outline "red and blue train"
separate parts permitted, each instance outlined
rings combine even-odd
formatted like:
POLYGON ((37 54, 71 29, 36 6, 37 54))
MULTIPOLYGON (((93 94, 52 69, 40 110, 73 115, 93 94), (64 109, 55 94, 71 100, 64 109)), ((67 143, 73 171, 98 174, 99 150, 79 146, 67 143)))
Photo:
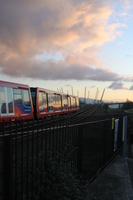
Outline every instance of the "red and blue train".
POLYGON ((17 120, 16 119, 20 121, 23 117, 23 120, 31 119, 36 118, 34 119, 50 116, 66 114, 72 112, 79 110, 79 98, 75 96, 61 93, 54 91, 49 90, 36 87, 37 88, 30 88, 28 85, 9 82, 4 81, 0 81, 0 123, 3 123, 3 117, 5 121, 6 122, 13 121, 17 120))

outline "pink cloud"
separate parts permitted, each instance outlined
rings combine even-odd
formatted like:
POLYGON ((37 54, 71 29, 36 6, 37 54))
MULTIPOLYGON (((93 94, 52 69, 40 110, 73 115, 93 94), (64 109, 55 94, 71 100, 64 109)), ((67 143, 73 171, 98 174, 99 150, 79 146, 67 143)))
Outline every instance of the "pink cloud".
POLYGON ((111 2, 106 3, 106 1, 76 0, 61 1, 59 0, 51 0, 47 1, 41 0, 37 1, 33 0, 31 4, 30 0, 17 2, 17 0, 8 1, 8 0, 1 3, 0 12, 2 17, 0 17, 0 65, 1 73, 12 76, 21 76, 48 80, 59 79, 94 80, 104 81, 121 79, 126 77, 121 77, 117 74, 102 68, 102 63, 98 55, 103 53, 99 49, 100 45, 113 40, 117 37, 123 34, 117 29, 126 25, 119 23, 109 23, 109 17, 114 13, 111 2), (63 56, 65 60, 59 61, 50 60, 46 61, 36 60, 37 56, 47 53, 48 54, 52 53, 53 54, 58 52, 63 56))

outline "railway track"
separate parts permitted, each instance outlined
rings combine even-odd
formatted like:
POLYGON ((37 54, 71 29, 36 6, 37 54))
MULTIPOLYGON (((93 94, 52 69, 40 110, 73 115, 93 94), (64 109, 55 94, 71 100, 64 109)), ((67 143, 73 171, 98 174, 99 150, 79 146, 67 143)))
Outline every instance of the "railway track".
POLYGON ((76 124, 80 122, 80 123, 84 121, 82 120, 84 120, 97 111, 101 106, 100 104, 95 104, 97 105, 88 105, 74 114, 72 117, 71 122, 70 120, 70 124, 76 124))
POLYGON ((54 127, 59 127, 73 125, 80 123, 83 123, 84 120, 91 115, 101 107, 101 105, 99 104, 97 105, 88 105, 78 111, 78 112, 60 116, 49 117, 36 120, 35 119, 31 120, 23 121, 18 121, 17 119, 13 122, 12 123, 11 119, 9 123, 4 123, 4 119, 2 124, 0 124, 0 135, 14 134, 22 132, 24 133, 32 131, 34 127, 34 131, 41 129, 42 130, 48 129, 54 127))

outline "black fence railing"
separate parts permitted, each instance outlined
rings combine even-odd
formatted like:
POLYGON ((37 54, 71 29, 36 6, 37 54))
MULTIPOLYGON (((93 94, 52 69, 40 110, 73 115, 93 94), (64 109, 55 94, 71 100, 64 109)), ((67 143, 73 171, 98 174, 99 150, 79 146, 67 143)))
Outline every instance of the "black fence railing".
POLYGON ((83 137, 83 142, 82 144, 83 148, 82 155, 83 153, 82 162, 82 166, 81 170, 87 180, 91 180, 99 170, 106 166, 106 165, 113 156, 119 151, 123 144, 123 139, 122 137, 123 133, 122 129, 123 125, 123 118, 119 118, 117 122, 118 124, 116 125, 112 128, 112 119, 97 121, 89 123, 83 126, 83 134, 82 139, 83 137), (116 127, 115 126, 118 126, 117 132, 115 133, 116 127), (115 139, 115 134, 118 136, 115 139))
MULTIPOLYGON (((18 122, 17 119, 14 123, 4 124, 6 123, 1 124, 0 137, 0 200, 5 199, 11 200, 14 199, 35 199, 39 193, 39 189, 37 183, 39 178, 40 183, 43 172, 49 168, 49 157, 59 162, 62 157, 64 158, 64 162, 68 162, 71 166, 83 174, 86 179, 91 180, 94 175, 103 167, 107 164, 107 163, 123 145, 123 118, 116 118, 113 128, 112 125, 112 119, 82 123, 82 124, 69 125, 70 119, 71 118, 57 117, 54 119, 45 119, 34 121, 22 121, 18 122)), ((128 117, 127 123, 129 124, 132 117, 128 117)))

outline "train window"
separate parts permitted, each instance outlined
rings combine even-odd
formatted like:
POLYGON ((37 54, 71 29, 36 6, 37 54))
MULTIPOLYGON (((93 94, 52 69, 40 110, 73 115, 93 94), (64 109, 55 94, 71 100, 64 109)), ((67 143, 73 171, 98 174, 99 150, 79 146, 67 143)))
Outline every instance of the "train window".
POLYGON ((68 105, 68 100, 67 96, 62 96, 62 109, 65 110, 67 105, 68 105))
POLYGON ((48 102, 49 108, 49 112, 52 112, 53 111, 54 101, 54 95, 52 94, 48 94, 48 102))
POLYGON ((53 101, 54 105, 56 105, 58 104, 58 95, 54 94, 53 99, 54 103, 53 101))
POLYGON ((61 96, 60 95, 56 95, 56 104, 59 106, 61 106, 61 96))
POLYGON ((7 113, 6 100, 5 88, 4 87, 0 87, 0 108, 1 112, 0 113, 2 114, 6 114, 7 113))
POLYGON ((61 96, 56 94, 53 94, 49 96, 52 100, 53 98, 53 104, 51 105, 51 101, 49 105, 51 106, 53 107, 49 107, 49 110, 53 110, 54 108, 54 111, 57 111, 61 109, 61 96))
POLYGON ((71 109, 73 109, 76 105, 76 99, 73 97, 71 97, 71 109))
POLYGON ((46 112, 47 106, 47 94, 43 92, 39 92, 39 112, 46 112))
POLYGON ((77 98, 77 108, 79 108, 79 98, 77 96, 76 100, 77 98))
POLYGON ((73 98, 71 97, 70 99, 71 109, 73 109, 73 98))
POLYGON ((0 87, 0 111, 1 115, 5 116, 8 115, 14 114, 13 98, 13 95, 12 88, 2 87, 0 87))
POLYGON ((18 89, 13 89, 14 95, 14 104, 22 104, 22 90, 18 89))
POLYGON ((23 102, 24 105, 26 106, 30 106, 31 108, 31 104, 29 95, 29 91, 27 90, 22 90, 23 102))
POLYGON ((7 88, 7 99, 8 103, 7 101, 8 105, 8 111, 10 114, 14 112, 13 109, 13 97, 12 88, 7 88))
POLYGON ((77 98, 73 97, 73 106, 76 107, 76 99, 77 98))

